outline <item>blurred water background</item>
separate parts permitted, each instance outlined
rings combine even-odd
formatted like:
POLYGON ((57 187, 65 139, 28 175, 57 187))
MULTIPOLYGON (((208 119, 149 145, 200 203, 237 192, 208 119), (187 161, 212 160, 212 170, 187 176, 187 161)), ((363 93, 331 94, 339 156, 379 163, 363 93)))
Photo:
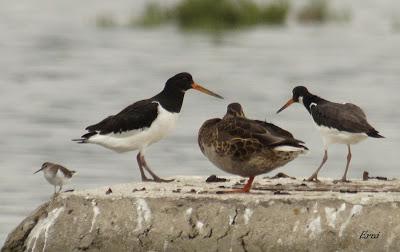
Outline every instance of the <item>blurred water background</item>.
MULTIPOLYGON (((333 1, 333 5, 350 10, 351 18, 348 22, 302 25, 290 19, 285 26, 257 26, 218 35, 182 31, 173 25, 148 28, 120 26, 106 29, 96 26, 97 15, 106 14, 121 22, 140 15, 145 7, 145 0, 122 0, 118 1, 98 0, 30 0, 12 1, 0 1, 0 181, 0 245, 4 242, 7 234, 32 210, 50 197, 53 189, 41 175, 32 174, 45 161, 57 162, 80 172, 68 187, 77 190, 140 180, 134 153, 117 154, 96 145, 78 145, 69 140, 83 135, 85 127, 119 111, 134 101, 152 96, 161 90, 166 79, 181 71, 191 72, 196 81, 225 97, 223 101, 192 91, 186 94, 181 117, 177 128, 171 136, 152 146, 147 153, 147 161, 160 176, 224 174, 203 157, 197 145, 197 132, 204 119, 223 116, 228 102, 240 101, 249 117, 268 120, 293 132, 296 137, 305 141, 311 150, 307 156, 303 156, 278 170, 294 176, 309 176, 320 163, 323 153, 321 139, 304 107, 296 104, 277 116, 275 112, 291 95, 291 89, 298 84, 306 85, 311 91, 333 101, 350 101, 361 106, 366 112, 371 123, 387 138, 382 140, 369 139, 353 147, 353 158, 349 174, 351 178, 360 178, 364 169, 374 176, 398 177, 399 173, 400 121, 399 101, 400 81, 400 2, 395 0, 375 1, 371 0, 333 1)), ((345 169, 346 147, 339 145, 330 147, 328 163, 320 174, 324 177, 339 178, 345 169)))

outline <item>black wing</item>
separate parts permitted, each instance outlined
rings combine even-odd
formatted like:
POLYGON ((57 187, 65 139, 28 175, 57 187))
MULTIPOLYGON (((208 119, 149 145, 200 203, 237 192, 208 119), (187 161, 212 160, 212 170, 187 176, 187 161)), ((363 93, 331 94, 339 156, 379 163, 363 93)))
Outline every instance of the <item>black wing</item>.
POLYGON ((312 106, 311 104, 310 111, 313 118, 317 125, 329 127, 338 129, 340 131, 345 131, 353 133, 369 133, 376 130, 367 122, 365 113, 357 106, 353 104, 348 103, 344 104, 336 103, 329 102, 324 104, 312 106))
POLYGON ((115 133, 121 133, 126 131, 133 130, 141 129, 150 127, 152 123, 156 118, 158 114, 158 103, 154 102, 150 100, 143 100, 135 103, 127 107, 119 113, 115 115, 110 116, 98 123, 90 126, 85 129, 90 132, 81 137, 87 138, 91 136, 96 133, 102 134, 115 133))

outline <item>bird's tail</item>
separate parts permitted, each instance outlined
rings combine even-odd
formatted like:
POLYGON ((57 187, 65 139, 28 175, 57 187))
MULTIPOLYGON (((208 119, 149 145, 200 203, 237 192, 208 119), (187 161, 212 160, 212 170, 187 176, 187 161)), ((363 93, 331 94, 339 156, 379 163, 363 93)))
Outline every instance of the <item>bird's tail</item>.
POLYGON ((380 135, 378 131, 374 130, 373 130, 368 133, 366 134, 370 137, 377 138, 385 138, 384 136, 380 135))
POLYGON ((76 139, 72 139, 72 141, 79 143, 79 144, 88 143, 89 138, 92 136, 97 134, 97 132, 90 132, 85 134, 80 138, 76 139))
POLYGON ((296 146, 290 145, 282 145, 274 148, 274 150, 278 151, 287 152, 298 152, 305 153, 309 150, 308 149, 306 146, 300 145, 296 146))
POLYGON ((308 151, 308 148, 305 146, 303 141, 295 139, 286 139, 278 144, 274 149, 274 150, 288 152, 303 152, 303 153, 308 151))
POLYGON ((73 139, 71 140, 80 144, 87 143, 87 140, 89 139, 84 138, 81 138, 77 139, 73 139))

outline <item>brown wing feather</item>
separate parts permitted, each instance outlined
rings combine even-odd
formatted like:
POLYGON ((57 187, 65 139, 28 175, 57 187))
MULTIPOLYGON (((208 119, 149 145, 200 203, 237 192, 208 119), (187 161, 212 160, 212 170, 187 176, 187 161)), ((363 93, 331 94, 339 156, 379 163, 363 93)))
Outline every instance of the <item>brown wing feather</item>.
POLYGON ((70 178, 72 177, 75 172, 75 171, 68 170, 68 169, 63 166, 59 165, 56 165, 56 166, 59 170, 60 171, 64 174, 65 177, 70 178))
POLYGON ((229 120, 224 120, 219 129, 219 131, 224 132, 226 139, 234 138, 251 139, 257 140, 261 143, 266 146, 271 146, 290 145, 300 147, 302 142, 293 138, 292 134, 272 124, 265 123, 261 123, 261 121, 257 121, 244 118, 240 118, 236 117, 229 120))

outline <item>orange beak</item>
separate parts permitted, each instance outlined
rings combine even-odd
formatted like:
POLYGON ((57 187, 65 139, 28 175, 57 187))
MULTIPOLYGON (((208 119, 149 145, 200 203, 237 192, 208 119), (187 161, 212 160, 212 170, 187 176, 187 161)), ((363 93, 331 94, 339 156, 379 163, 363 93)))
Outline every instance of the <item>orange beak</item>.
POLYGON ((195 82, 193 82, 192 87, 194 89, 204 93, 218 98, 223 99, 223 97, 203 87, 195 82))
POLYGON ((279 109, 276 113, 279 113, 288 107, 295 102, 294 101, 293 99, 290 99, 283 107, 279 109))

